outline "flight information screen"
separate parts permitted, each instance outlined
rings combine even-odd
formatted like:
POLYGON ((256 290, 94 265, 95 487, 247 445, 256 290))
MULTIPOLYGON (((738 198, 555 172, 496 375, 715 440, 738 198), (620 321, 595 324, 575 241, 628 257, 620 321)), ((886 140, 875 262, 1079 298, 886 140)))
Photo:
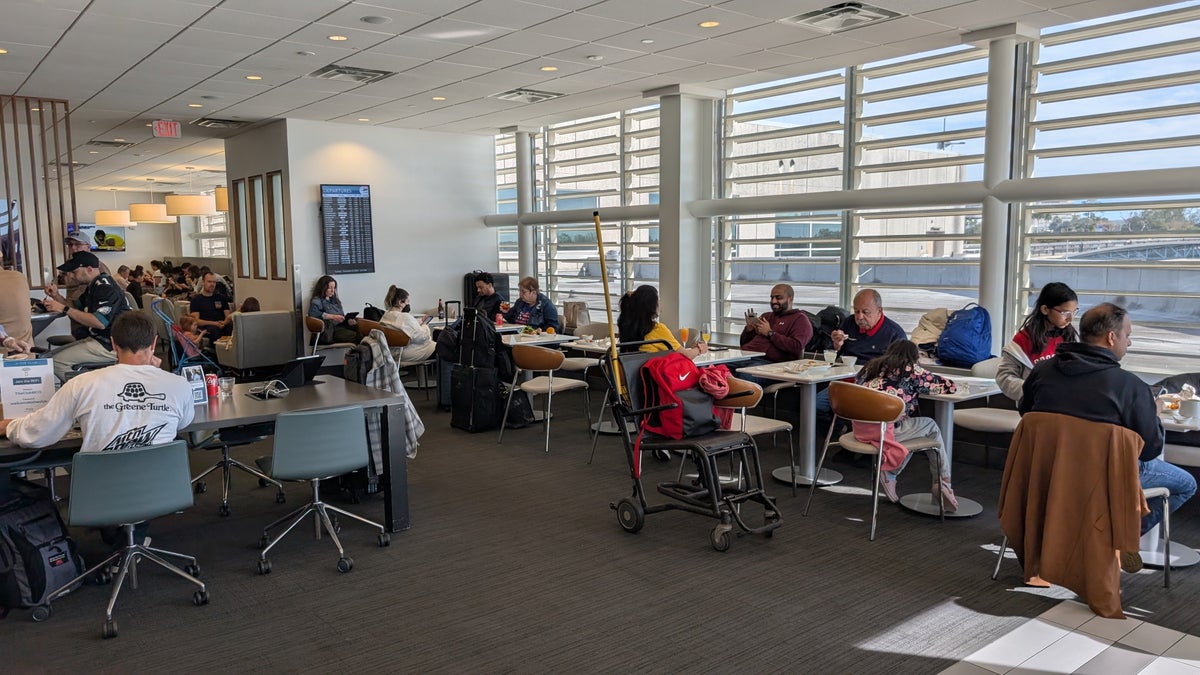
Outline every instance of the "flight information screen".
POLYGON ((370 191, 370 185, 332 185, 324 184, 320 186, 321 192, 321 215, 325 270, 326 274, 371 273, 375 271, 370 191))

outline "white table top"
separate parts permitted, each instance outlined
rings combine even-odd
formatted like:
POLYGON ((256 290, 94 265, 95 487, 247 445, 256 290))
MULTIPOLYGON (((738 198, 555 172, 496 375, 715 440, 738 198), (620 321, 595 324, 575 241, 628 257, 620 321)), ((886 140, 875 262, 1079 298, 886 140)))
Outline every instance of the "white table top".
POLYGON ((852 367, 839 364, 833 367, 813 360, 799 360, 751 367, 739 369, 739 372, 753 375, 765 379, 811 384, 853 378, 861 367, 857 365, 852 367), (800 364, 824 364, 822 365, 813 365, 805 369, 789 372, 788 367, 794 367, 800 364))
POLYGON ((713 365, 747 360, 758 357, 765 356, 765 353, 760 352, 729 348, 715 351, 711 350, 694 358, 693 361, 698 367, 703 367, 713 365))
POLYGON ((556 345, 575 342, 577 339, 573 336, 557 334, 524 335, 518 334, 509 334, 502 337, 503 342, 508 346, 519 345, 536 345, 541 346, 556 345))
POLYGON ((584 341, 577 339, 569 345, 572 348, 586 353, 599 355, 607 352, 609 348, 609 341, 606 339, 600 340, 594 339, 591 341, 584 341))
POLYGON ((967 376, 951 378, 957 386, 957 391, 952 394, 934 394, 922 395, 921 398, 939 401, 959 402, 996 395, 1002 392, 993 378, 967 376))
POLYGON ((1184 432, 1193 431, 1200 431, 1200 418, 1181 418, 1171 414, 1166 414, 1158 416, 1164 429, 1168 431, 1184 432))

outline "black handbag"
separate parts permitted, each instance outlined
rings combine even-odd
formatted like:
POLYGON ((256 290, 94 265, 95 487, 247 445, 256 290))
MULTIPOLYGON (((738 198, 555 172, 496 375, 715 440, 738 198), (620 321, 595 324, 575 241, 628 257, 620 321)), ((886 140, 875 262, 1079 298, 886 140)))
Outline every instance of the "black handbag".
POLYGON ((377 322, 381 320, 385 313, 382 309, 375 306, 367 302, 361 314, 364 319, 377 322))

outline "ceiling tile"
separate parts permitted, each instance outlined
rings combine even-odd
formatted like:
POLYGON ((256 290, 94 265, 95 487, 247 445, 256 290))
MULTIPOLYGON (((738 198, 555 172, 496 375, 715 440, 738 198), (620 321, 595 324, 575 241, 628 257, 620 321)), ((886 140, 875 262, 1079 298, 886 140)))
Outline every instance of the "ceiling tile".
POLYGON ((699 7, 696 3, 683 0, 656 0, 649 2, 642 0, 607 0, 580 10, 581 14, 625 21, 641 25, 653 23, 696 11, 699 7))
POLYGON ((529 75, 553 79, 600 67, 597 63, 587 62, 570 61, 548 58, 539 58, 509 67, 507 70, 511 72, 524 73, 529 75), (542 67, 552 67, 558 69, 551 72, 541 71, 542 67))
POLYGON ((570 11, 579 10, 592 5, 596 4, 599 0, 521 0, 528 4, 533 4, 556 8, 570 11))
POLYGON ((419 38, 469 46, 483 43, 512 32, 507 28, 457 20, 448 18, 440 18, 426 24, 406 33, 405 37, 419 38))
POLYGON ((411 29, 434 20, 435 15, 385 8, 372 7, 351 3, 319 20, 321 24, 386 33, 392 35, 402 34, 411 29), (361 20, 367 16, 378 17, 387 19, 387 23, 367 23, 361 20))
POLYGON ((205 48, 215 51, 223 51, 231 54, 248 55, 258 51, 271 43, 271 39, 246 36, 192 28, 186 30, 172 40, 170 44, 188 47, 205 48))
POLYGON ((768 22, 761 18, 729 11, 718 8, 706 8, 695 12, 655 23, 652 27, 683 33, 698 38, 711 38, 757 26, 768 22), (713 20, 720 22, 719 26, 712 28, 701 28, 698 23, 713 20))
POLYGON ((403 72, 427 63, 426 59, 380 54, 368 51, 353 54, 336 62, 341 65, 394 72, 403 72))
POLYGON ((468 65, 502 69, 529 60, 529 55, 497 50, 484 47, 471 47, 443 57, 439 60, 468 65))
POLYGON ((600 40, 606 37, 623 33, 638 27, 640 23, 635 23, 573 13, 540 24, 529 30, 541 34, 587 42, 600 40))
POLYGON ((471 78, 487 72, 485 68, 441 61, 433 61, 406 71, 406 74, 448 83, 471 78))
POLYGON ((824 34, 797 26, 776 22, 772 22, 721 36, 722 40, 741 44, 761 49, 769 49, 824 34))
POLYGON ((433 40, 414 38, 406 35, 398 36, 371 48, 370 52, 399 56, 429 59, 436 59, 463 50, 464 45, 433 40))
POLYGON ((254 53, 251 59, 266 59, 279 64, 295 64, 299 67, 308 66, 308 71, 314 70, 322 66, 360 52, 361 50, 348 47, 337 47, 335 42, 328 41, 323 45, 311 45, 285 40, 268 45, 254 53))
POLYGON ((773 48, 771 51, 813 59, 825 57, 864 49, 875 46, 873 43, 861 41, 843 36, 836 36, 831 35, 817 37, 792 44, 773 48))
POLYGON ((212 10, 205 16, 194 24, 194 27, 227 33, 262 37, 274 40, 280 39, 308 25, 306 21, 276 17, 260 14, 216 8, 212 10))
POLYGON ((488 42, 486 46, 490 48, 537 56, 558 52, 578 45, 581 41, 555 37, 526 30, 510 34, 488 42))
POLYGON ((678 70, 701 64, 695 61, 654 54, 627 60, 621 63, 621 69, 649 74, 656 74, 678 70))
POLYGON ((467 81, 473 83, 478 83, 495 93, 529 86, 534 80, 530 75, 507 71, 494 71, 467 81))
POLYGON ((1026 14, 1038 12, 1042 8, 1017 0, 1005 0, 1005 2, 994 2, 990 0, 974 0, 945 8, 922 13, 919 18, 949 26, 968 28, 986 27, 1026 14))
POLYGON ((434 16, 444 16, 462 7, 469 5, 478 0, 363 0, 353 4, 368 7, 378 7, 392 9, 397 9, 434 16))
POLYGON ((798 62, 799 57, 778 53, 767 50, 763 50, 729 58, 722 60, 723 64, 735 67, 757 70, 769 70, 773 68, 798 62))
POLYGON ((658 52, 705 39, 652 27, 642 27, 617 35, 595 41, 599 44, 649 53, 658 52), (642 40, 651 40, 651 43, 646 43, 642 40))
POLYGON ((726 42, 714 38, 708 40, 700 41, 662 52, 659 54, 672 57, 688 59, 701 62, 722 63, 728 58, 745 53, 753 49, 744 45, 726 42))
POLYGON ((222 9, 235 10, 304 21, 315 21, 339 8, 345 4, 345 0, 224 0, 219 3, 222 9))
POLYGON ((0 41, 7 43, 14 42, 27 45, 52 46, 79 15, 78 11, 48 8, 31 4, 15 4, 5 3, 3 12, 4 16, 3 25, 0 25, 0 41))
POLYGON ((174 43, 170 43, 160 47, 153 57, 156 61, 160 59, 166 61, 226 67, 238 62, 243 57, 236 53, 229 53, 222 51, 205 48, 188 46, 174 43))
POLYGON ((340 48, 367 49, 390 38, 388 34, 329 25, 314 23, 292 33, 287 36, 289 42, 296 42, 317 47, 322 47, 333 44, 340 48), (329 41, 329 35, 339 35, 347 37, 346 41, 329 41))
POLYGON ((150 4, 142 0, 94 0, 87 8, 87 15, 105 15, 123 19, 130 18, 180 27, 189 25, 211 10, 209 6, 177 0, 156 0, 150 4))
POLYGON ((749 71, 745 69, 709 64, 702 64, 694 67, 671 72, 667 74, 676 78, 682 84, 700 82, 706 82, 724 77, 731 77, 745 74, 749 71))
POLYGON ((602 45, 597 43, 587 43, 554 53, 553 58, 592 64, 593 65, 610 65, 641 56, 646 52, 602 45), (589 58, 594 56, 603 57, 599 61, 589 58))
POLYGON ((465 21, 505 27, 512 29, 523 29, 563 15, 565 10, 539 5, 533 5, 515 0, 480 0, 451 14, 449 18, 465 21))
MULTIPOLYGON (((8 53, 0 56, 0 71, 22 74, 22 79, 35 68, 50 51, 50 47, 16 44, 9 42, 4 42, 4 47, 8 49, 8 53)), ((5 89, 0 91, 11 91, 11 89, 5 89)))
POLYGON ((857 28, 851 32, 854 39, 883 45, 895 41, 935 34, 946 30, 948 26, 914 17, 901 17, 894 19, 857 28))
MULTIPOLYGON (((773 21, 794 16, 838 4, 836 0, 731 0, 720 4, 721 9, 749 15, 773 21)), ((869 4, 879 4, 875 0, 869 4)), ((954 0, 960 2, 963 0, 954 0)))

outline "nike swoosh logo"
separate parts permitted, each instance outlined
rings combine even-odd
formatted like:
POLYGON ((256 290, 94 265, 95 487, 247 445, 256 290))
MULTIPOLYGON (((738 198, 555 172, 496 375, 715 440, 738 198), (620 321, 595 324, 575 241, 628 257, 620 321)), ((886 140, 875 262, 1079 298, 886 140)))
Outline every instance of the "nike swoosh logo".
POLYGON ((688 376, 688 374, 682 374, 678 376, 678 379, 682 382, 686 380, 688 376))

